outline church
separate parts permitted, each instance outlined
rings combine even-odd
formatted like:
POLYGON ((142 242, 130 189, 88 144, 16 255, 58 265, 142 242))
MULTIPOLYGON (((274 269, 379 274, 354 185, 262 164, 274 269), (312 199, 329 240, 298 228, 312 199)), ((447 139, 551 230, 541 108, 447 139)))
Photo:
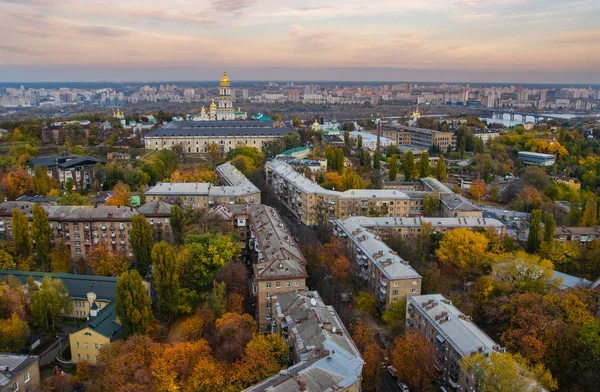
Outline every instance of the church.
POLYGON ((231 83, 225 70, 219 84, 219 96, 216 103, 213 97, 208 113, 203 105, 200 114, 195 116, 178 117, 173 119, 175 121, 181 121, 185 120, 192 121, 200 121, 243 120, 247 119, 247 113, 240 110, 235 111, 233 107, 233 103, 231 83))

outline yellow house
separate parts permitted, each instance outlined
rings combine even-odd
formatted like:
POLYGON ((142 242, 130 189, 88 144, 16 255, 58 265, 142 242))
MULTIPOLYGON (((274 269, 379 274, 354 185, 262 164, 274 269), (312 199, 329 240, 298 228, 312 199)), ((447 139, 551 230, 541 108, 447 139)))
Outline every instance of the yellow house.
POLYGON ((73 364, 85 360, 92 364, 96 364, 99 358, 99 350, 121 336, 121 325, 120 325, 114 308, 115 306, 113 302, 101 310, 92 309, 90 313, 90 321, 78 331, 71 334, 70 339, 71 356, 73 364))

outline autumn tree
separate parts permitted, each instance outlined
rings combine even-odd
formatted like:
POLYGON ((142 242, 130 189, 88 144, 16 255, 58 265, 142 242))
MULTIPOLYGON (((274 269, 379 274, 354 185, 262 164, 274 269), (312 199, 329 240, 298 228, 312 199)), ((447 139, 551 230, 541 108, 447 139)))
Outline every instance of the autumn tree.
POLYGON ((597 202, 594 197, 590 197, 585 203, 581 220, 580 222, 580 226, 591 227, 595 226, 598 222, 598 206, 597 202))
POLYGON ((362 149, 363 145, 363 140, 361 135, 358 135, 357 138, 357 147, 358 149, 362 149))
POLYGON ((61 272, 68 273, 71 269, 71 253, 69 249, 63 241, 56 243, 50 253, 50 263, 51 271, 56 273, 61 272))
POLYGON ((9 253, 2 249, 0 249, 0 270, 13 270, 16 268, 16 264, 13 258, 9 253))
POLYGON ((177 310, 180 300, 180 289, 179 278, 181 271, 178 258, 176 257, 172 246, 163 240, 162 242, 155 244, 152 250, 152 258, 154 275, 154 281, 158 296, 158 311, 162 316, 166 318, 174 314, 177 310))
POLYGON ((543 224, 544 228, 543 231, 543 239, 545 242, 549 242, 554 240, 554 236, 556 229, 556 223, 553 214, 549 212, 545 212, 543 218, 543 224))
POLYGON ((433 217, 439 215, 441 203, 438 191, 435 191, 430 194, 425 194, 423 202, 423 215, 427 217, 433 217))
POLYGON ((389 180, 392 181, 396 181, 396 179, 398 172, 398 158, 396 154, 395 154, 390 158, 389 167, 389 180))
POLYGON ((127 259, 126 255, 121 252, 112 252, 105 243, 102 243, 92 249, 88 255, 88 262, 95 275, 104 276, 113 276, 117 277, 129 269, 129 262, 127 259))
POLYGON ((48 176, 47 172, 42 166, 36 165, 34 168, 34 175, 32 180, 34 192, 38 195, 47 195, 50 191, 52 189, 52 185, 51 181, 50 176, 48 176))
POLYGON ((152 228, 145 217, 141 215, 136 215, 132 217, 132 228, 130 232, 130 241, 134 257, 134 266, 138 271, 142 277, 146 277, 150 273, 151 257, 152 248, 154 244, 153 232, 152 228))
POLYGON ((12 213, 12 221, 13 239, 17 256, 24 259, 28 258, 31 254, 32 248, 32 240, 30 234, 28 220, 20 209, 16 208, 13 208, 12 213))
POLYGON ((215 325, 218 336, 218 344, 219 350, 215 354, 217 359, 232 363, 239 359, 247 344, 251 341, 256 330, 256 322, 250 314, 224 313, 221 318, 217 319, 215 325))
POLYGON ((174 237, 176 243, 182 243, 182 235, 183 229, 185 225, 185 214, 183 210, 176 205, 173 205, 170 210, 170 222, 174 237))
POLYGON ((355 298, 355 308, 360 311, 367 314, 374 314, 376 311, 376 300, 374 296, 365 291, 361 291, 355 298))
POLYGON ((250 157, 243 155, 238 155, 230 161, 231 164, 243 173, 247 175, 253 170, 256 168, 253 161, 250 157))
POLYGON ((278 372, 281 368, 287 364, 287 360, 289 353, 289 349, 287 344, 283 338, 277 334, 255 334, 251 341, 247 345, 244 355, 236 371, 239 372, 242 382, 247 386, 254 384, 278 372))
POLYGON ((413 152, 409 151, 403 156, 402 165, 403 171, 405 179, 405 181, 411 181, 414 179, 414 175, 415 165, 413 152))
POLYGON ((213 142, 208 147, 208 153, 212 162, 215 163, 220 160, 221 160, 223 156, 223 152, 220 146, 217 144, 213 142))
POLYGON ((372 340, 361 354, 365 363, 362 369, 362 388, 367 391, 372 391, 376 390, 377 382, 377 374, 383 360, 383 351, 377 343, 372 340))
POLYGON ((402 380, 412 388, 419 390, 425 390, 433 382, 435 375, 435 370, 433 366, 434 356, 434 349, 430 341, 425 338, 420 334, 415 332, 408 332, 404 337, 400 337, 395 340, 392 355, 391 362, 398 372, 398 378, 402 380))
POLYGON ((57 330, 62 324, 62 318, 70 313, 72 306, 71 296, 63 283, 60 279, 54 279, 49 276, 45 276, 38 290, 31 295, 31 312, 34 319, 37 323, 45 325, 47 329, 57 330))
POLYGON ((333 278, 337 283, 343 284, 347 283, 350 278, 351 268, 351 264, 347 257, 343 255, 339 255, 334 257, 330 260, 329 268, 333 278))
POLYGON ((23 195, 24 195, 33 190, 33 182, 31 176, 25 171, 21 169, 13 170, 8 172, 2 181, 6 188, 7 195, 10 200, 14 200, 23 195))
POLYGON ((527 251, 530 253, 536 253, 541 245, 543 233, 542 230, 542 210, 535 210, 531 212, 530 220, 530 224, 528 237, 527 242, 527 251))
POLYGON ((124 336, 127 337, 137 334, 143 334, 151 323, 152 319, 151 301, 146 292, 141 275, 135 270, 127 271, 120 275, 116 288, 115 309, 116 313, 120 320, 123 330, 124 336))
POLYGON ((482 391, 509 392, 535 392, 552 391, 557 389, 558 385, 548 370, 546 370, 542 365, 530 366, 526 360, 518 354, 492 352, 487 355, 483 353, 479 353, 464 357, 460 361, 460 366, 475 375, 476 389, 482 391))
POLYGON ((387 324, 391 326, 397 326, 403 323, 406 319, 406 297, 401 297, 397 302, 393 302, 388 305, 385 310, 382 316, 382 321, 387 324))
POLYGON ((129 206, 131 199, 131 192, 129 187, 130 186, 120 181, 114 187, 112 196, 107 200, 105 204, 109 206, 129 206))
POLYGON ((437 165, 437 179, 440 181, 445 181, 447 178, 447 170, 444 157, 443 155, 440 155, 437 165))
POLYGON ((344 189, 348 190, 353 189, 360 189, 364 188, 363 182, 359 174, 355 172, 352 168, 347 168, 343 170, 341 178, 342 183, 344 189))
POLYGON ((337 172, 333 171, 331 172, 326 172, 323 176, 324 179, 320 186, 325 187, 323 188, 339 191, 343 191, 346 189, 342 180, 342 176, 337 172))
POLYGON ((47 215, 43 207, 38 204, 34 204, 32 211, 33 218, 31 231, 33 240, 35 243, 35 250, 36 256, 42 263, 43 269, 46 270, 46 265, 49 260, 50 254, 50 243, 52 231, 50 227, 47 215))
POLYGON ((518 203, 522 203, 522 207, 525 207, 525 211, 528 212, 532 209, 536 209, 540 208, 543 202, 542 195, 540 191, 533 187, 525 187, 519 192, 518 197, 518 203))
POLYGON ((20 353, 26 342, 30 332, 27 322, 23 320, 14 312, 7 320, 0 319, 0 352, 20 353))
POLYGON ((493 278, 502 288, 506 292, 534 292, 543 293, 553 286, 553 265, 551 261, 542 258, 536 255, 531 255, 521 251, 513 253, 502 253, 494 258, 493 267, 493 278))
POLYGON ((482 180, 476 180, 471 183, 471 185, 469 191, 472 197, 476 198, 479 202, 483 196, 485 196, 487 189, 487 184, 482 180))
POLYGON ((462 270, 469 268, 472 269, 481 269, 486 267, 486 260, 485 256, 489 241, 487 237, 483 234, 474 232, 465 228, 458 228, 445 233, 435 254, 441 262, 451 264, 462 270))
POLYGON ((366 348, 368 344, 372 342, 374 334, 371 328, 367 322, 359 320, 354 326, 352 333, 352 338, 359 351, 363 352, 366 348))
POLYGON ((219 318, 225 313, 227 305, 226 292, 226 284, 223 282, 219 283, 214 280, 212 289, 207 298, 207 303, 213 314, 215 318, 219 318))

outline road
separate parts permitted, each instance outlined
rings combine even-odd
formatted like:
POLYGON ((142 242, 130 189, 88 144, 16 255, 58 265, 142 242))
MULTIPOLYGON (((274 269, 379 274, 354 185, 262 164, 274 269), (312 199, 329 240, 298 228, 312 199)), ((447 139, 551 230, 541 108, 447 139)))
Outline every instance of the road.
POLYGON ((400 390, 397 386, 397 380, 391 376, 389 372, 385 369, 381 369, 381 375, 382 373, 380 387, 379 391, 384 392, 397 392, 400 390))

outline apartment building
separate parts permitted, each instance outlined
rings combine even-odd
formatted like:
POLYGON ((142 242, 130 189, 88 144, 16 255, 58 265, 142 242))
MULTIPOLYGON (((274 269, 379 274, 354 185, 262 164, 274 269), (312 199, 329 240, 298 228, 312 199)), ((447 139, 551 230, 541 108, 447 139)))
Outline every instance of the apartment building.
MULTIPOLYGON (((94 247, 102 243, 106 244, 113 252, 123 252, 132 257, 132 251, 129 238, 132 218, 136 215, 144 215, 152 227, 154 238, 157 242, 164 240, 168 242, 173 242, 173 233, 169 222, 171 205, 160 201, 153 201, 137 208, 116 206, 42 206, 46 212, 52 232, 51 237, 51 243, 64 242, 70 250, 72 258, 87 257, 94 247)), ((13 208, 18 208, 31 222, 32 218, 32 210, 34 203, 28 202, 11 201, 0 204, 0 240, 13 241, 11 220, 13 208)))
POLYGON ((412 237, 418 235, 422 232, 424 226, 430 227, 435 232, 445 233, 457 228, 465 228, 474 231, 481 229, 493 231, 496 235, 502 235, 506 234, 506 226, 501 222, 495 219, 489 218, 449 218, 427 217, 394 217, 390 218, 355 216, 347 219, 344 221, 353 223, 383 237, 398 236, 405 238, 412 237))
POLYGON ((465 315, 458 309, 450 301, 440 294, 432 294, 417 296, 409 296, 407 303, 407 322, 409 330, 421 334, 433 345, 435 353, 434 366, 437 376, 445 391, 476 391, 476 379, 472 375, 471 369, 460 368, 459 361, 463 358, 478 353, 502 352, 506 350, 496 344, 491 338, 473 323, 470 316, 465 315))
POLYGON ((159 183, 147 190, 145 193, 147 201, 166 201, 172 204, 177 204, 183 208, 202 209, 222 204, 260 204, 260 190, 251 182, 236 168, 228 162, 217 167, 217 172, 223 185, 219 186, 208 183, 159 183))
POLYGON ((19 355, 4 353, 0 353, 0 392, 14 392, 18 391, 31 392, 40 392, 42 389, 39 366, 39 356, 19 355))
POLYGON ((411 295, 420 295, 421 289, 422 277, 404 260, 384 243, 379 236, 365 229, 352 219, 344 220, 335 220, 333 226, 333 234, 343 240, 350 255, 354 273, 363 281, 369 292, 377 298, 379 307, 384 309, 391 304, 397 302, 402 298, 411 295))
POLYGON ((76 189, 86 189, 91 187, 94 182, 94 175, 98 165, 104 165, 105 161, 92 157, 74 155, 67 153, 60 154, 62 155, 30 158, 27 160, 28 172, 33 177, 35 167, 40 166, 46 170, 49 177, 56 181, 60 186, 64 187, 69 179, 73 180, 73 184, 76 189))
POLYGON ((357 189, 341 192, 325 189, 296 171, 288 163, 278 160, 274 160, 267 163, 265 167, 267 182, 284 205, 303 223, 310 226, 336 219, 345 219, 352 216, 372 216, 395 217, 417 216, 423 214, 423 204, 425 195, 435 192, 440 193, 441 207, 440 215, 447 217, 482 217, 481 209, 462 196, 454 194, 450 189, 435 179, 431 178, 421 179, 423 186, 419 187, 413 184, 406 186, 407 191, 396 189, 357 189), (422 189, 417 192, 413 189, 422 189))
POLYGON ((361 375, 364 361, 341 320, 332 306, 326 306, 316 291, 304 293, 294 292, 278 294, 272 297, 271 317, 275 324, 273 331, 285 337, 291 349, 292 366, 272 377, 246 389, 247 392, 283 392, 294 391, 317 392, 328 391, 361 392, 361 375))
POLYGON ((281 293, 296 291, 305 292, 307 274, 305 269, 306 261, 295 241, 278 214, 275 209, 264 205, 250 205, 246 210, 250 218, 249 256, 253 266, 253 276, 252 291, 255 297, 258 324, 260 332, 271 332, 274 321, 271 316, 272 297, 281 293))

